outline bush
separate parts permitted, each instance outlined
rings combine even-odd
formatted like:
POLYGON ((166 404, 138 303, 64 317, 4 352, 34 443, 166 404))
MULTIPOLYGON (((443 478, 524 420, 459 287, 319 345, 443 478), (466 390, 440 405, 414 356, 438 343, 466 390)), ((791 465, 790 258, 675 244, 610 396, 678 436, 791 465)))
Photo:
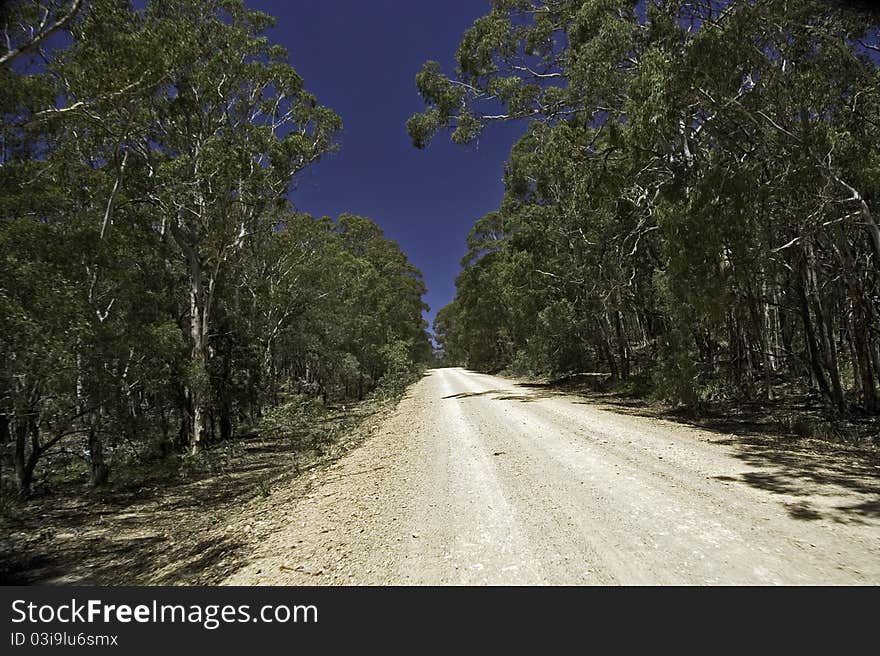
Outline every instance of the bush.
POLYGON ((313 446, 317 439, 322 433, 320 422, 326 412, 324 406, 317 397, 297 393, 284 403, 273 408, 266 412, 258 427, 258 432, 269 437, 285 438, 297 441, 302 446, 313 446))

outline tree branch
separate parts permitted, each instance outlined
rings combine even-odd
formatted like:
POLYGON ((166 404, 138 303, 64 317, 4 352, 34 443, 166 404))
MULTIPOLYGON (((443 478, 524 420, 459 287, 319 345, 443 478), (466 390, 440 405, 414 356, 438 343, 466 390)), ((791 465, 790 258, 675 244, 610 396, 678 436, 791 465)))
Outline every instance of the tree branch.
POLYGON ((48 10, 36 34, 27 42, 22 45, 7 51, 4 55, 0 56, 0 66, 9 64, 17 58, 36 47, 72 20, 80 10, 83 4, 83 0, 73 0, 69 11, 58 19, 47 28, 45 26, 46 20, 48 16, 48 10))

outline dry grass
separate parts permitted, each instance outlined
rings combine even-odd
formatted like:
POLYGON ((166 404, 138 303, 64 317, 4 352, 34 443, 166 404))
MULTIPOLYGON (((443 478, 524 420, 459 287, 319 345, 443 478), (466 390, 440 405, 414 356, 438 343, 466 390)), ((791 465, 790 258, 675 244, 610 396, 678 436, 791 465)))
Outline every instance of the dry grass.
POLYGON ((377 414, 395 405, 396 399, 390 398, 383 402, 372 400, 325 418, 320 435, 304 446, 302 440, 255 436, 237 438, 216 446, 197 458, 172 458, 162 467, 149 468, 149 477, 133 467, 115 471, 113 484, 105 490, 89 491, 77 477, 68 477, 47 487, 26 503, 7 504, 0 526, 0 584, 100 584, 105 585, 214 584, 236 568, 284 516, 283 507, 292 503, 308 489, 317 469, 325 467, 362 442, 377 414))

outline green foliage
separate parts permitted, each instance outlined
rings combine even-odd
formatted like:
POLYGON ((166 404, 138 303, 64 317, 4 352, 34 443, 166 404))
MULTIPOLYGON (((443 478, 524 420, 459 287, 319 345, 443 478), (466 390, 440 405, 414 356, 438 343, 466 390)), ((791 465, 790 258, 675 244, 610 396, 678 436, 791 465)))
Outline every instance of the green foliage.
MULTIPOLYGON (((264 33, 275 21, 235 0, 152 0, 140 9, 125 0, 93 0, 65 21, 63 46, 17 56, 15 65, 0 63, 0 325, 0 443, 6 464, 15 464, 20 493, 26 496, 46 459, 81 453, 94 485, 103 484, 109 465, 125 470, 129 453, 136 466, 160 468, 186 447, 196 450, 254 426, 293 437, 316 429, 324 403, 363 398, 384 379, 401 379, 431 356, 423 314, 421 274, 371 220, 353 215, 321 220, 291 212, 286 198, 298 173, 335 149, 342 120, 310 94, 281 47, 271 44, 264 33)), ((41 3, 14 3, 15 20, 3 25, 13 49, 33 38, 41 3)), ((199 467, 212 460, 209 456, 183 466, 199 467)), ((63 9, 63 3, 51 3, 50 14, 63 9)))
POLYGON ((413 119, 411 135, 421 147, 440 129, 449 128, 456 143, 471 140, 491 121, 529 119, 529 128, 512 150, 505 172, 506 196, 499 210, 478 221, 471 232, 454 302, 437 315, 435 330, 447 361, 484 369, 510 368, 539 374, 602 370, 613 380, 652 380, 656 396, 695 407, 723 398, 747 399, 773 398, 777 386, 819 392, 833 413, 877 413, 880 372, 880 277, 880 235, 876 203, 880 173, 876 151, 880 110, 877 15, 823 0, 699 3, 611 0, 563 0, 550 2, 498 2, 462 36, 456 78, 445 78, 435 64, 418 88, 428 107, 413 119))
POLYGON ((324 413, 323 405, 320 400, 311 395, 299 394, 268 410, 259 424, 259 431, 263 434, 281 439, 292 439, 302 444, 306 444, 312 441, 315 435, 321 433, 320 420, 324 413))

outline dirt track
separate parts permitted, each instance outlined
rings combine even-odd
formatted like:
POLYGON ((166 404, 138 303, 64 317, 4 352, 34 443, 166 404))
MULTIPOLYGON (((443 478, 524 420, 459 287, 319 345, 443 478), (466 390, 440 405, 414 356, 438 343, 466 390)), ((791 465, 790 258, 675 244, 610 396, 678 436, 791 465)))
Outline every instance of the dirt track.
POLYGON ((460 369, 430 371, 362 446, 318 475, 308 496, 288 509, 287 525, 259 546, 252 562, 224 581, 231 584, 880 584, 880 492, 877 467, 845 462, 845 451, 834 458, 763 449, 746 441, 666 421, 616 412, 583 399, 460 369))

